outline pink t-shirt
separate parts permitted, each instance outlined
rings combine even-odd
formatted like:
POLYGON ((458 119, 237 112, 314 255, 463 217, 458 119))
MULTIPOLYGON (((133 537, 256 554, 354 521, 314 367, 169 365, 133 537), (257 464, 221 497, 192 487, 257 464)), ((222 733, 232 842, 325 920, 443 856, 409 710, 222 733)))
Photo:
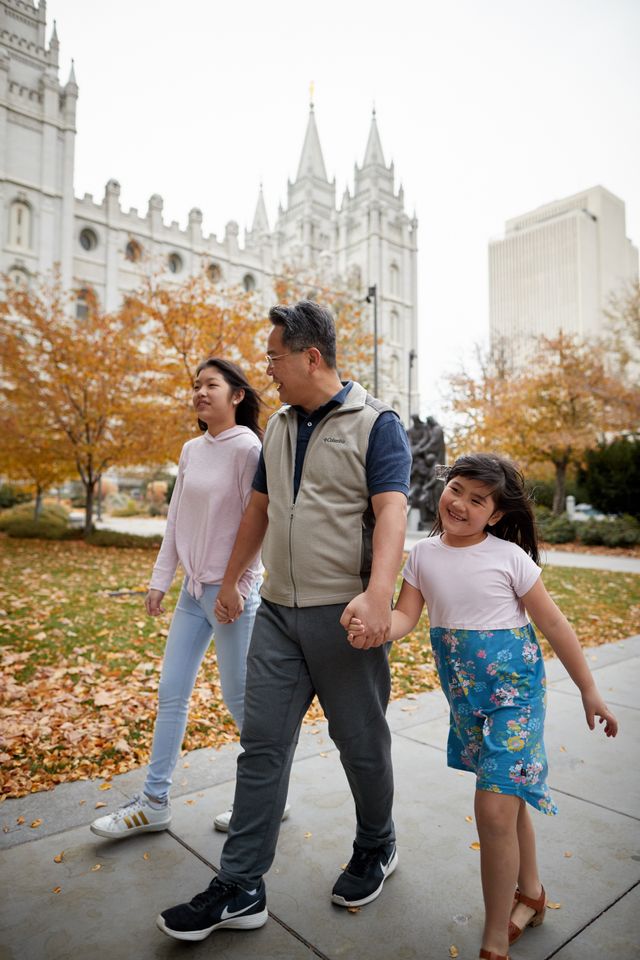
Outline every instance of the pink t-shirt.
POLYGON ((423 539, 412 548, 403 571, 404 580, 422 593, 427 605, 431 627, 484 630, 491 629, 507 629, 527 625, 528 619, 521 599, 534 585, 542 571, 521 547, 487 533, 486 539, 480 543, 466 547, 451 547, 444 544, 440 536, 423 539))
MULTIPOLYGON (((150 588, 166 592, 170 586, 179 562, 185 570, 188 590, 197 599, 202 595, 202 584, 216 584, 222 581, 241 519, 251 494, 253 480, 261 447, 258 437, 246 426, 235 426, 213 437, 208 432, 187 442, 181 452, 177 477, 170 505, 164 538, 152 573, 150 588)), ((240 580, 239 589, 245 597, 261 570, 258 554, 240 580)))

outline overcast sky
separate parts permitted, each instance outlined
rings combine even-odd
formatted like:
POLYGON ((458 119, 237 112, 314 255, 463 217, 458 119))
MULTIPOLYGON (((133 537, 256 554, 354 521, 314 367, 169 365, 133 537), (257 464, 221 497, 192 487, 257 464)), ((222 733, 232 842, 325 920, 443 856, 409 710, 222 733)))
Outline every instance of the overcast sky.
POLYGON ((72 56, 80 89, 75 177, 76 195, 91 192, 100 201, 108 178, 120 181, 122 205, 144 212, 152 192, 163 196, 165 219, 185 223, 190 207, 202 208, 205 230, 222 236, 228 219, 250 227, 261 181, 272 227, 279 201, 285 202, 287 177, 294 179, 307 123, 310 81, 314 81, 316 117, 328 175, 337 179, 337 198, 352 180, 354 162, 362 162, 374 102, 386 159, 394 159, 397 179, 404 185, 407 212, 419 218, 419 299, 422 412, 442 416, 442 377, 488 335, 487 243, 503 230, 505 219, 600 183, 626 202, 628 235, 637 247, 640 238, 640 0, 395 0, 324 0, 323 4, 289 0, 180 0, 48 0, 48 21, 56 19, 61 47, 61 80, 66 81, 72 56))

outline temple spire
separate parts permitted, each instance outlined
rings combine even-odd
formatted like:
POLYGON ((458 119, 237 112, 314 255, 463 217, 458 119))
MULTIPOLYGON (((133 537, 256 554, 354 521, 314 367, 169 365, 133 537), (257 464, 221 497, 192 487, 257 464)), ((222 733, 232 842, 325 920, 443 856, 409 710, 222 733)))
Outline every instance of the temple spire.
POLYGON ((376 111, 374 106, 372 112, 372 116, 370 129, 363 162, 363 168, 373 165, 385 166, 384 156, 376 119, 376 111))
POLYGON ((252 228, 252 232, 265 233, 269 233, 269 224, 263 193, 263 187, 261 182, 259 191, 259 195, 254 216, 252 228))
MULTIPOLYGON (((306 176, 316 177, 326 182, 328 180, 315 119, 313 100, 310 100, 309 118, 296 179, 297 181, 306 176)), ((313 88, 309 92, 313 96, 313 88)))

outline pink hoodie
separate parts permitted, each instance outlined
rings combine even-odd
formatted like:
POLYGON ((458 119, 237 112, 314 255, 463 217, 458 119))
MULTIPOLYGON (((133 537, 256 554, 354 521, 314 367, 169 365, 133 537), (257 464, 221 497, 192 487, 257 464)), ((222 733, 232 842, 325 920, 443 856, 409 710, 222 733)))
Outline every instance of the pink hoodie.
MULTIPOLYGON (((219 584, 222 580, 242 516, 251 494, 253 479, 260 454, 260 440, 248 427, 237 425, 213 437, 208 432, 187 442, 181 452, 177 477, 169 510, 165 535, 152 573, 150 588, 167 592, 172 582, 179 562, 187 574, 187 589, 197 599, 202 596, 202 584, 219 584)), ((245 597, 261 570, 258 554, 240 579, 239 589, 245 597)))

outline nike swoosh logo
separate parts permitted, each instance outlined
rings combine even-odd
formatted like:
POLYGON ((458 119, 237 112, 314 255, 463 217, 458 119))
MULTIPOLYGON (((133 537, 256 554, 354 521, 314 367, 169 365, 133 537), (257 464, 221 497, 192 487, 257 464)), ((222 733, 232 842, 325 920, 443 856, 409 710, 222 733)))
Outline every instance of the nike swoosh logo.
POLYGON ((232 912, 228 910, 228 906, 225 906, 221 914, 221 920, 223 920, 237 916, 245 913, 253 907, 258 905, 260 901, 256 901, 251 904, 240 910, 232 912))

